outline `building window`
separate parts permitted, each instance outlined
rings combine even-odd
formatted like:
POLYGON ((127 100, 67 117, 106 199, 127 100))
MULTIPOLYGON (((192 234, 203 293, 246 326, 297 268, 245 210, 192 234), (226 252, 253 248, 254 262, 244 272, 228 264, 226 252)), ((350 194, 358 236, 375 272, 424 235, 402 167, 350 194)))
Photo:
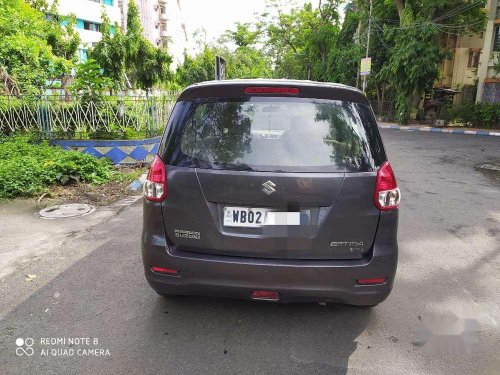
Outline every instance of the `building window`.
POLYGON ((493 51, 496 52, 500 51, 500 25, 495 25, 493 39, 493 51))
POLYGON ((469 52, 468 61, 468 65, 466 66, 470 69, 475 68, 477 68, 479 64, 480 54, 480 50, 474 49, 470 49, 469 52))
POLYGON ((85 21, 84 22, 84 28, 85 30, 94 31, 100 31, 100 25, 96 23, 85 21))
POLYGON ((78 49, 78 56, 79 62, 86 62, 88 58, 88 53, 87 49, 78 49))
POLYGON ((100 30, 100 24, 92 22, 82 20, 78 19, 77 22, 77 28, 84 29, 86 30, 99 32, 100 30))
POLYGON ((113 6, 114 1, 112 0, 89 0, 97 3, 101 3, 105 5, 113 6))

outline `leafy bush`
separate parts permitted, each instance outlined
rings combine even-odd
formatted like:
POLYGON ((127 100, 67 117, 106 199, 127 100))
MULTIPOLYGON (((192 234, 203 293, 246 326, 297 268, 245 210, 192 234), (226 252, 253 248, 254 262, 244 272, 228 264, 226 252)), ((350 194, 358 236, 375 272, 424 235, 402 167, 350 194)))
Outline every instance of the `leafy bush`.
POLYGON ((449 107, 445 111, 445 119, 450 122, 460 123, 467 127, 494 129, 500 129, 500 103, 462 103, 462 104, 449 107))
POLYGON ((10 198, 18 196, 31 196, 41 192, 48 186, 56 184, 64 185, 75 181, 79 181, 100 184, 110 180, 115 174, 110 162, 106 159, 98 159, 90 155, 74 151, 66 151, 59 147, 54 147, 44 143, 32 143, 25 137, 8 137, 0 141, 0 198, 10 198))

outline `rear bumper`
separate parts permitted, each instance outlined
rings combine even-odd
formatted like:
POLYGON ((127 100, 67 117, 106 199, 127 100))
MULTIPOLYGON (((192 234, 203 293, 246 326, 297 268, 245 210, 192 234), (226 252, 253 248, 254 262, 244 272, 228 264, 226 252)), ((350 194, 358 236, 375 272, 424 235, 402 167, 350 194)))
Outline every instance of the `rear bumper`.
POLYGON ((360 260, 342 260, 332 261, 260 259, 225 256, 176 251, 167 245, 163 229, 156 231, 145 230, 155 227, 154 223, 148 222, 143 231, 142 242, 142 253, 146 278, 152 288, 161 294, 216 296, 249 299, 253 290, 261 290, 279 292, 280 296, 279 302, 297 302, 301 301, 320 302, 336 302, 357 305, 375 305, 385 300, 391 291, 397 266, 398 250, 396 235, 397 229, 397 212, 382 213, 376 239, 370 255, 360 260), (386 282, 380 285, 366 286, 357 285, 357 279, 375 278, 386 277, 386 282), (179 270, 179 276, 169 276, 153 272, 150 266, 157 266, 179 270))
MULTIPOLYGON (((370 305, 379 303, 386 299, 391 290, 394 276, 395 261, 393 257, 383 257, 374 259, 366 265, 340 265, 310 262, 306 265, 281 263, 262 262, 251 259, 215 259, 218 257, 194 257, 190 253, 189 257, 169 254, 160 258, 145 256, 146 278, 153 289, 162 294, 219 296, 250 299, 252 291, 257 290, 275 291, 280 293, 280 302, 313 301, 336 302, 359 305, 370 305), (150 270, 150 264, 164 264, 179 271, 179 276, 169 276, 156 273, 150 270), (389 277, 385 285, 363 286, 356 285, 356 279, 375 277, 389 277)), ((145 252, 149 253, 146 246, 145 252)))

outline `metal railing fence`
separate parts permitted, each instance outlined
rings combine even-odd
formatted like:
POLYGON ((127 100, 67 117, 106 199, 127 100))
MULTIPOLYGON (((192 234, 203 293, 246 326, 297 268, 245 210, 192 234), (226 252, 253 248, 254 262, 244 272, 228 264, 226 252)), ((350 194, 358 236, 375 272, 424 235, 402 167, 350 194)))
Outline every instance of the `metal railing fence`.
POLYGON ((165 126, 178 94, 177 92, 169 92, 160 96, 107 96, 101 97, 97 100, 82 100, 78 98, 67 99, 60 96, 26 97, 6 96, 0 96, 0 133, 9 134, 20 131, 27 132, 31 131, 37 132, 44 138, 62 137, 67 138, 77 134, 106 134, 133 132, 151 134, 158 134, 165 126))

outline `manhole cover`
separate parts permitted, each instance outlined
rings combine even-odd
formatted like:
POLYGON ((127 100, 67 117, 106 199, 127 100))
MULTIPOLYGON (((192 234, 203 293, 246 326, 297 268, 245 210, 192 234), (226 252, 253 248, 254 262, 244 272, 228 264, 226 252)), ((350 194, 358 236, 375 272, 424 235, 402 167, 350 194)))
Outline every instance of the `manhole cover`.
POLYGON ((477 168, 491 171, 500 171, 500 165, 492 164, 485 164, 481 165, 477 168))
POLYGON ((44 218, 51 219, 64 218, 68 218, 82 216, 90 214, 95 211, 95 207, 91 205, 85 204, 64 204, 62 205, 57 205, 45 208, 39 212, 39 215, 44 218))

